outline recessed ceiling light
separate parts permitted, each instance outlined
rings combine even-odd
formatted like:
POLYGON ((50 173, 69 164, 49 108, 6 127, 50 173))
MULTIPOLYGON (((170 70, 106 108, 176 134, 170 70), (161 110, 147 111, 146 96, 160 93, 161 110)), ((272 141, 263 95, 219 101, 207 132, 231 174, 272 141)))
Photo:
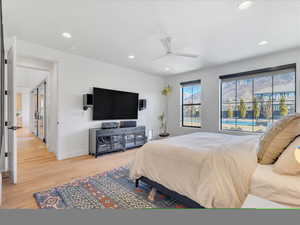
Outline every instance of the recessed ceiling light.
POLYGON ((262 41, 257 44, 260 46, 262 46, 268 44, 268 41, 262 41))
POLYGON ((170 71, 170 69, 171 68, 167 67, 166 66, 165 71, 170 71))
POLYGON ((253 1, 245 1, 241 3, 240 3, 238 7, 240 10, 245 10, 249 8, 253 5, 253 1))
POLYGON ((128 58, 131 59, 135 59, 135 55, 128 55, 128 58))
POLYGON ((73 38, 72 37, 72 35, 70 33, 66 32, 65 32, 61 34, 63 35, 62 36, 67 39, 73 38))

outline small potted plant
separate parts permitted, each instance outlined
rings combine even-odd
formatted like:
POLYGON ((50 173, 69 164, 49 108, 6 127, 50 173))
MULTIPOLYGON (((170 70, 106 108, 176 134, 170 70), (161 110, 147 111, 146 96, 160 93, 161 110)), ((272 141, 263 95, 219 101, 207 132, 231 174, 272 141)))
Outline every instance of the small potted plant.
MULTIPOLYGON (((159 117, 160 122, 161 124, 160 128, 160 132, 159 136, 162 137, 168 137, 170 135, 167 131, 167 125, 165 113, 163 112, 159 117)), ((172 91, 172 89, 170 85, 165 86, 161 92, 161 94, 167 97, 172 91)))
POLYGON ((172 91, 172 89, 170 85, 167 86, 163 89, 161 93, 163 94, 161 95, 168 96, 172 91))
POLYGON ((160 124, 161 122, 160 131, 161 129, 159 136, 162 137, 168 137, 170 135, 167 131, 167 127, 165 117, 165 113, 163 113, 159 116, 160 124))

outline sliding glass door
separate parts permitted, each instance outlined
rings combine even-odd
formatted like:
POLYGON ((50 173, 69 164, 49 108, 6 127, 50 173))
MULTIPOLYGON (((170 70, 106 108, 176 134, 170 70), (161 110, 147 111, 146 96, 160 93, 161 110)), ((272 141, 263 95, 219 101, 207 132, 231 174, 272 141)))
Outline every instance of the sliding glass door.
POLYGON ((37 97, 38 99, 37 89, 34 89, 31 93, 31 113, 32 111, 31 116, 31 129, 32 133, 36 136, 39 134, 37 132, 38 130, 37 112, 37 97))
POLYGON ((33 131, 32 129, 33 134, 45 142, 46 142, 46 89, 47 85, 46 82, 42 82, 37 88, 32 91, 32 97, 31 95, 32 101, 32 115, 33 131))
POLYGON ((46 88, 45 87, 46 83, 43 83, 42 85, 38 87, 38 105, 37 103, 38 111, 38 137, 43 140, 45 140, 45 104, 45 92, 46 88))

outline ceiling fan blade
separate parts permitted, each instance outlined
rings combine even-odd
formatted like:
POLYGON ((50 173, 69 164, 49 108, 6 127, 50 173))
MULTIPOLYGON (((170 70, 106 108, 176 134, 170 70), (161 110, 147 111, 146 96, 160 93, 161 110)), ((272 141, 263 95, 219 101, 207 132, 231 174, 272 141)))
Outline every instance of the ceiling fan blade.
POLYGON ((165 54, 163 55, 158 57, 152 60, 155 61, 165 57, 169 55, 170 54, 165 54))
POLYGON ((185 53, 172 53, 173 55, 185 57, 194 58, 200 57, 198 55, 185 53))

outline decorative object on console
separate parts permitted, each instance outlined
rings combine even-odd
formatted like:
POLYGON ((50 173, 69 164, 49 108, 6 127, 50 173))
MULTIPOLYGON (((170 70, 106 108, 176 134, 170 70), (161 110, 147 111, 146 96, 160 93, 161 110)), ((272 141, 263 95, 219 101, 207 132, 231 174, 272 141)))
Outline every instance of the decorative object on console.
POLYGON ((93 106, 93 95, 91 94, 84 94, 83 97, 83 109, 85 112, 88 108, 92 108, 93 106))
POLYGON ((120 121, 120 126, 118 127, 122 128, 131 127, 136 127, 137 125, 136 121, 120 121))
POLYGON ((139 102, 139 111, 145 110, 147 105, 147 103, 146 99, 140 99, 139 102))
POLYGON ((160 132, 159 136, 162 137, 168 137, 170 135, 167 131, 167 127, 165 117, 165 113, 162 113, 159 117, 160 122, 161 124, 160 128, 160 132))
POLYGON ((119 127, 119 123, 117 122, 104 122, 101 124, 101 128, 104 129, 111 129, 118 128, 119 127))

